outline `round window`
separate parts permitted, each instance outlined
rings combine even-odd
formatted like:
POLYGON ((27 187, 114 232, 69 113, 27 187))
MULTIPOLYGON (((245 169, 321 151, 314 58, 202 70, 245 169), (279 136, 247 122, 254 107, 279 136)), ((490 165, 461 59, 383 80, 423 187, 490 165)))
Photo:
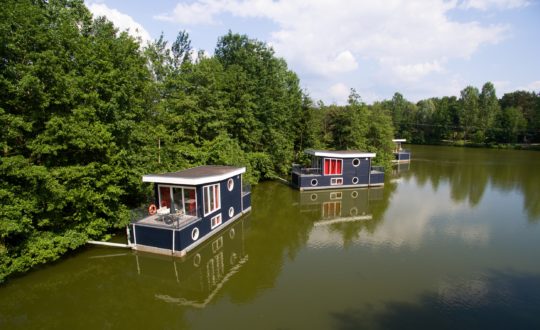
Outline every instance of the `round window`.
POLYGON ((198 267, 200 264, 201 260, 201 256, 200 254, 196 254, 193 259, 193 263, 195 267, 198 267))
POLYGON ((352 183, 355 184, 357 184, 359 181, 358 177, 353 177, 352 179, 352 183))
POLYGON ((352 191, 351 193, 351 197, 354 199, 358 197, 358 192, 356 191, 352 191))
POLYGON ((235 235, 235 229, 233 228, 229 231, 229 235, 230 239, 234 239, 235 235))
POLYGON ((358 213, 358 209, 356 207, 352 207, 350 210, 350 215, 352 216, 356 216, 358 213))
POLYGON ((318 197, 318 195, 316 194, 311 194, 310 198, 312 201, 316 201, 318 197))
POLYGON ((352 164, 354 167, 358 167, 360 164, 360 159, 356 158, 354 160, 353 158, 352 164))
POLYGON ((318 180, 316 179, 312 179, 311 182, 311 186, 316 186, 318 184, 318 180))
POLYGON ((234 213, 234 208, 232 207, 230 207, 228 211, 228 213, 230 218, 233 217, 234 213))
POLYGON ((192 238, 195 242, 199 237, 199 230, 196 226, 195 228, 193 228, 191 235, 192 238))
POLYGON ((231 178, 229 178, 227 182, 227 187, 229 191, 232 191, 234 187, 234 180, 231 178))

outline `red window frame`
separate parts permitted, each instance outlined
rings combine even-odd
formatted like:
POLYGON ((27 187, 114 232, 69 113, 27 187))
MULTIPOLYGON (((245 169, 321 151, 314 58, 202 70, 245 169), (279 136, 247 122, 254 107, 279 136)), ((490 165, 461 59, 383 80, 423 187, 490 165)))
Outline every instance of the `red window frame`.
POLYGON ((342 175, 343 161, 342 159, 334 158, 325 158, 324 161, 324 175, 342 175))

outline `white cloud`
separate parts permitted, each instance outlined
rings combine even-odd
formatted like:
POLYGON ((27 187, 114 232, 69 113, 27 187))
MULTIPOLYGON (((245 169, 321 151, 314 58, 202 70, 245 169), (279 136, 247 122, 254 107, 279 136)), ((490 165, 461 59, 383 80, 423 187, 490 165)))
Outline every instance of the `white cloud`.
POLYGON ((132 17, 117 10, 109 7, 105 4, 96 2, 92 2, 86 5, 88 8, 95 17, 101 16, 105 16, 109 20, 121 31, 127 30, 130 35, 136 38, 141 38, 139 39, 143 42, 140 44, 144 45, 152 40, 151 36, 148 32, 142 25, 135 21, 132 17))
POLYGON ((534 81, 525 86, 519 87, 518 86, 517 90, 522 90, 536 92, 540 92, 540 80, 536 80, 538 81, 534 81))
POLYGON ((500 10, 507 9, 511 9, 524 7, 529 6, 530 2, 526 0, 464 0, 460 6, 460 8, 467 9, 487 10, 491 8, 495 8, 500 10))
POLYGON ((333 85, 329 88, 329 91, 332 102, 338 104, 342 104, 346 103, 347 100, 350 93, 350 88, 348 87, 343 83, 338 83, 333 85))
MULTIPOLYGON (((378 62, 381 74, 404 81, 414 81, 429 75, 444 72, 444 65, 449 59, 462 58, 467 59, 483 44, 496 44, 505 38, 508 27, 501 25, 483 26, 476 22, 458 22, 449 18, 448 12, 460 6, 456 1, 397 0, 389 2, 353 2, 345 0, 328 1, 322 0, 309 1, 301 0, 274 1, 270 0, 245 1, 237 0, 197 0, 189 4, 179 3, 170 15, 160 15, 159 19, 188 24, 215 24, 217 15, 225 13, 238 17, 267 18, 279 27, 272 33, 270 41, 278 55, 285 57, 292 66, 306 72, 327 76, 356 70, 365 71, 358 59, 373 60, 378 62)), ((500 1, 498 6, 517 6, 524 1, 500 1)), ((461 6, 480 6, 480 2, 468 1, 461 6)))

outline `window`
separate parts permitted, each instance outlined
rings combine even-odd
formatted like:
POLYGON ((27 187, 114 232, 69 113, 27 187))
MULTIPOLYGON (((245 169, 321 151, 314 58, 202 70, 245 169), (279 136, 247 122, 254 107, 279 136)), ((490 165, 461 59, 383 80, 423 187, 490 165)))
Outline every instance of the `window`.
POLYGON ((205 186, 203 187, 204 205, 204 214, 205 216, 219 209, 220 209, 220 193, 219 184, 212 184, 214 185, 205 186))
POLYGON ((227 182, 227 187, 229 191, 232 191, 234 187, 234 180, 231 178, 229 178, 227 182))
POLYGON ((342 159, 326 158, 324 160, 324 175, 341 175, 342 173, 342 159))
POLYGON ((360 159, 356 158, 354 160, 353 158, 352 164, 354 167, 358 167, 360 164, 360 159))
POLYGON ((160 207, 169 208, 171 212, 182 212, 187 215, 192 216, 197 216, 197 201, 195 188, 180 187, 174 186, 164 186, 160 185, 158 190, 159 196, 159 203, 160 207))
POLYGON ((230 207, 228 211, 229 218, 232 218, 234 215, 234 207, 230 207))
POLYGON ((197 227, 193 228, 191 235, 193 241, 196 241, 199 237, 199 231, 197 227))
POLYGON ((316 179, 312 179, 311 182, 311 186, 316 186, 318 184, 318 180, 316 179))
POLYGON ((213 229, 218 226, 222 223, 222 218, 221 214, 219 214, 211 218, 211 229, 213 229))
POLYGON ((343 183, 343 178, 331 178, 331 185, 342 185, 343 183))
POLYGON ((342 192, 331 192, 330 195, 330 199, 333 200, 337 200, 342 199, 342 192))
POLYGON ((359 181, 358 177, 353 177, 352 179, 352 183, 355 184, 357 184, 359 181))

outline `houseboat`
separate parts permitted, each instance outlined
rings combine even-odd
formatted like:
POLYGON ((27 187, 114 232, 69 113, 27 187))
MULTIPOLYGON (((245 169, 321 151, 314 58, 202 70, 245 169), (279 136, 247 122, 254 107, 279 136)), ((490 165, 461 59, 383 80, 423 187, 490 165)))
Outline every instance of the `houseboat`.
POLYGON ((249 185, 245 185, 243 181, 244 167, 220 166, 202 166, 176 172, 144 175, 142 181, 153 183, 155 200, 148 208, 148 214, 142 218, 134 220, 128 227, 128 240, 131 247, 136 250, 183 257, 188 252, 199 245, 220 230, 251 210, 251 198, 249 185))
POLYGON ((304 152, 311 156, 311 163, 310 167, 302 167, 299 165, 293 165, 291 176, 291 184, 302 191, 305 190, 349 188, 373 186, 380 186, 384 185, 384 171, 382 167, 372 166, 372 159, 377 155, 374 153, 370 153, 354 150, 337 151, 315 150, 308 149, 304 152))
POLYGON ((396 163, 409 163, 411 159, 411 155, 410 151, 403 149, 402 148, 401 143, 407 142, 406 141, 406 139, 393 139, 392 141, 394 144, 394 149, 393 154, 394 152, 394 158, 393 162, 396 163))

